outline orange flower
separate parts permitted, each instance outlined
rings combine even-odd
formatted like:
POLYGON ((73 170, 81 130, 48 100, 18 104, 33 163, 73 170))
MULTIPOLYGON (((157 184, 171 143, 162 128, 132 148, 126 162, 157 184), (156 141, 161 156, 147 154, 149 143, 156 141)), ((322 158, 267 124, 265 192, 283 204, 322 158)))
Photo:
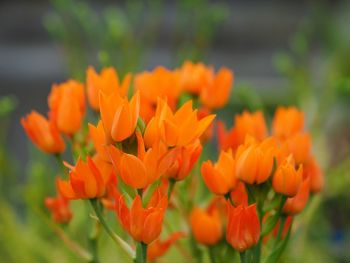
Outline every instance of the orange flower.
MULTIPOLYGON (((214 122, 212 122, 200 138, 200 140, 203 144, 204 143, 208 141, 213 137, 214 129, 214 122)), ((202 107, 198 109, 198 119, 200 120, 210 115, 211 113, 211 111, 206 108, 202 107)))
POLYGON ((233 84, 233 78, 234 80, 233 72, 227 68, 221 68, 216 75, 210 84, 205 86, 202 90, 200 94, 200 100, 203 105, 211 109, 222 108, 226 104, 229 99, 230 93, 231 88, 233 84))
POLYGON ((202 151, 202 147, 199 140, 196 141, 190 145, 183 147, 178 147, 180 148, 174 150, 175 152, 176 158, 169 168, 165 173, 165 177, 174 179, 174 180, 178 181, 182 180, 187 176, 188 176, 192 169, 194 165, 197 161, 202 151))
POLYGON ((296 108, 294 107, 280 107, 276 109, 275 115, 272 124, 272 129, 273 135, 283 140, 286 139, 295 134, 302 131, 304 127, 304 113, 296 108))
POLYGON ((45 117, 35 111, 33 111, 25 117, 21 119, 21 124, 28 136, 37 147, 41 150, 47 153, 54 154, 64 152, 65 148, 65 144, 64 141, 56 127, 52 122, 53 121, 48 121, 45 117))
POLYGON ((193 63, 190 61, 185 61, 180 70, 181 76, 181 85, 183 90, 189 92, 189 93, 199 95, 202 90, 209 85, 213 81, 214 77, 214 73, 212 68, 211 67, 207 67, 202 63, 193 63))
POLYGON ((238 207, 233 207, 228 201, 228 223, 226 235, 227 242, 235 249, 240 252, 242 252, 258 243, 260 236, 260 225, 258 215, 256 209, 256 204, 248 206, 239 205, 238 207))
POLYGON ((285 146, 291 154, 292 153, 296 163, 298 164, 305 163, 308 161, 311 155, 311 137, 309 133, 297 133, 286 140, 284 144, 284 148, 285 146))
POLYGON ((84 86, 80 83, 73 80, 68 81, 57 85, 53 85, 51 92, 48 98, 48 102, 50 111, 50 118, 52 118, 60 131, 68 135, 71 135, 77 132, 81 127, 85 112, 85 103, 84 86))
POLYGON ((281 165, 279 165, 273 177, 272 181, 275 192, 286 195, 290 197, 295 196, 297 193, 299 188, 302 181, 303 168, 300 164, 298 170, 296 170, 295 162, 291 154, 284 161, 281 165))
POLYGON ((324 185, 324 175, 316 160, 312 155, 309 160, 304 164, 303 168, 304 174, 304 178, 310 178, 310 190, 312 193, 316 193, 321 191, 323 189, 324 185))
POLYGON ((175 150, 168 151, 164 145, 160 143, 155 144, 154 146, 146 151, 145 150, 142 137, 140 133, 136 133, 138 142, 138 154, 137 156, 125 153, 121 151, 112 145, 107 148, 112 162, 124 183, 136 189, 144 189, 150 184, 154 182, 169 169, 170 165, 175 161, 176 155, 175 150))
POLYGON ((69 181, 64 181, 58 177, 57 182, 57 187, 60 192, 62 196, 68 199, 90 199, 103 197, 106 193, 106 188, 108 183, 112 176, 111 169, 101 169, 101 163, 97 166, 93 160, 88 156, 87 158, 87 162, 85 163, 79 158, 75 167, 71 166, 66 163, 65 164, 70 170, 69 177, 69 181))
POLYGON ((273 138, 269 138, 259 143, 252 137, 247 137, 245 144, 241 145, 237 150, 236 155, 236 176, 241 180, 246 183, 251 184, 260 184, 264 182, 268 179, 271 174, 273 167, 273 162, 276 152, 277 147, 276 142, 273 138))
POLYGON ((135 198, 133 202, 130 211, 127 207, 123 196, 120 196, 116 203, 116 212, 119 219, 122 225, 128 233, 132 236, 135 241, 142 242, 146 244, 149 244, 159 237, 162 228, 162 224, 165 212, 168 204, 168 200, 166 195, 162 195, 160 191, 156 190, 152 196, 145 209, 144 207, 143 209, 141 197, 138 194, 135 198))
POLYGON ((120 142, 130 137, 134 133, 137 123, 139 115, 140 103, 140 96, 138 91, 132 98, 129 102, 126 97, 122 97, 116 92, 109 95, 107 95, 100 93, 100 106, 101 118, 105 132, 107 142, 120 142))
POLYGON ((283 212, 290 215, 294 215, 299 213, 303 210, 306 205, 309 198, 310 180, 311 179, 307 178, 301 184, 296 195, 294 197, 288 198, 283 208, 283 212))
POLYGON ((60 224, 65 224, 69 223, 73 216, 71 211, 69 207, 69 200, 63 197, 59 194, 55 197, 49 197, 45 199, 45 205, 50 211, 52 215, 53 220, 57 223, 60 224))
POLYGON ((99 110, 99 93, 100 91, 107 95, 117 91, 122 97, 126 96, 130 84, 131 78, 131 74, 127 74, 122 83, 119 83, 118 75, 115 69, 111 67, 102 69, 100 74, 96 73, 93 67, 88 67, 86 74, 86 84, 88 100, 91 108, 97 111, 99 110))
POLYGON ((222 236, 222 224, 220 218, 220 214, 218 208, 215 206, 211 206, 206 210, 197 207, 192 210, 190 217, 190 223, 193 235, 197 242, 206 245, 214 245, 219 242, 222 236))
POLYGON ((149 72, 143 72, 136 75, 134 83, 135 89, 136 90, 140 91, 141 101, 142 106, 140 112, 141 117, 148 123, 155 113, 158 98, 166 99, 171 108, 175 109, 177 101, 181 91, 180 80, 180 76, 178 71, 171 71, 163 67, 156 67, 153 71, 149 72))
POLYGON ((245 184, 239 181, 235 189, 230 192, 230 197, 235 206, 241 205, 246 206, 248 206, 248 195, 245 186, 245 184))
POLYGON ((147 147, 151 147, 156 141, 163 140, 167 146, 186 146, 192 143, 202 135, 208 127, 215 117, 215 115, 210 115, 200 120, 198 119, 197 110, 192 110, 192 100, 186 102, 174 115, 167 103, 163 100, 159 99, 157 107, 156 115, 151 119, 146 128, 144 136, 147 147))
POLYGON ((93 142, 94 147, 96 151, 102 159, 106 161, 110 161, 109 155, 106 148, 107 143, 106 138, 105 132, 103 126, 101 119, 96 126, 93 126, 90 122, 88 125, 89 131, 89 135, 93 142))
POLYGON ((205 183, 211 192, 220 195, 224 195, 226 194, 236 187, 237 183, 235 172, 235 161, 232 155, 232 151, 230 150, 226 152, 221 151, 218 161, 214 164, 209 160, 202 163, 201 170, 202 175, 205 183))
POLYGON ((235 117, 235 125, 230 131, 226 131, 223 123, 221 123, 218 130, 219 142, 221 149, 231 148, 235 151, 239 145, 243 144, 247 135, 252 137, 259 141, 261 141, 267 137, 267 129, 265 120, 262 111, 259 111, 252 113, 245 111, 241 115, 237 114, 235 117))
POLYGON ((152 243, 150 245, 147 250, 147 259, 150 261, 154 261, 155 259, 160 257, 166 253, 172 244, 176 242, 179 239, 185 236, 185 234, 181 232, 176 232, 172 234, 166 239, 167 240, 162 241, 159 239, 156 240, 152 243))

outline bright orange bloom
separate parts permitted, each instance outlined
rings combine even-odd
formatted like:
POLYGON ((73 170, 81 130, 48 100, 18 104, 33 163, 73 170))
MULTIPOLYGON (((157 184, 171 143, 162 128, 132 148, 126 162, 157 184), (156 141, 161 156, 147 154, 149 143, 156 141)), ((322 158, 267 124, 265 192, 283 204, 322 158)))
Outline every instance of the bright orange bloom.
POLYGON ((283 212, 290 215, 294 215, 299 213, 303 210, 307 203, 309 198, 310 184, 310 180, 311 179, 307 178, 301 184, 296 195, 294 197, 288 198, 283 208, 283 212))
POLYGON ((153 71, 149 72, 143 72, 136 75, 134 82, 135 90, 140 90, 141 102, 142 106, 140 110, 140 116, 144 119, 146 123, 152 118, 155 113, 158 97, 166 100, 171 108, 175 109, 177 101, 181 91, 180 80, 180 76, 178 71, 172 71, 167 69, 163 67, 156 67, 153 71))
POLYGON ((202 175, 205 183, 211 192, 215 194, 222 195, 226 194, 236 187, 238 181, 236 177, 235 170, 235 161, 232 154, 232 150, 226 151, 228 152, 221 151, 218 161, 214 164, 209 160, 202 163, 201 170, 202 175))
POLYGON ((296 108, 294 107, 280 107, 276 110, 272 125, 272 129, 273 135, 283 140, 286 139, 295 134, 302 131, 304 127, 304 113, 296 108))
POLYGON ((208 67, 202 63, 193 63, 190 61, 185 61, 180 70, 181 76, 181 85, 183 90, 189 92, 189 93, 199 95, 203 89, 207 87, 213 80, 214 79, 214 75, 213 68, 209 67, 208 67))
POLYGON ((139 115, 140 105, 140 96, 138 92, 132 97, 130 101, 125 97, 121 97, 118 92, 114 92, 113 94, 107 95, 100 93, 100 106, 101 118, 105 132, 106 136, 106 140, 110 143, 114 141, 116 142, 120 142, 130 137, 135 131, 139 115))
POLYGON ((114 166, 115 167, 124 183, 136 189, 143 189, 160 178, 160 176, 164 174, 174 162, 177 155, 176 154, 175 149, 168 151, 164 145, 160 143, 155 144, 154 146, 146 151, 144 146, 142 137, 140 133, 136 133, 138 141, 138 152, 137 156, 125 153, 121 151, 112 145, 108 147, 110 158, 114 166))
POLYGON ((297 133, 286 140, 284 144, 284 148, 285 146, 291 154, 292 153, 296 163, 298 164, 305 163, 308 161, 311 155, 311 137, 309 133, 297 133))
POLYGON ((246 206, 248 206, 248 195, 245 186, 245 184, 239 181, 235 189, 230 192, 230 197, 235 206, 241 205, 246 206))
MULTIPOLYGON (((200 140, 203 144, 204 143, 208 141, 213 137, 214 131, 214 122, 212 122, 200 138, 200 140)), ((198 119, 200 120, 210 115, 211 113, 211 111, 209 109, 202 107, 198 109, 198 119)))
POLYGON ((241 180, 246 183, 251 184, 260 184, 264 182, 268 179, 271 174, 273 167, 274 158, 276 155, 276 151, 277 147, 276 142, 273 138, 268 138, 263 141, 259 144, 253 137, 247 137, 245 144, 241 145, 237 150, 236 155, 236 176, 241 180))
POLYGON ((316 160, 312 155, 309 160, 304 164, 303 168, 304 174, 304 178, 310 178, 310 192, 315 193, 319 192, 323 189, 324 185, 324 175, 316 160))
POLYGON ((194 208, 191 213, 190 218, 190 223, 193 235, 197 242, 206 245, 214 245, 219 242, 222 237, 222 225, 218 208, 215 206, 209 206, 208 210, 204 210, 198 207, 194 208))
POLYGON ((171 245, 177 241, 179 239, 185 236, 185 234, 181 232, 176 232, 172 234, 166 239, 167 240, 162 241, 159 239, 156 240, 152 243, 150 245, 147 250, 147 259, 150 261, 152 261, 162 256, 167 252, 171 245))
POLYGON ((53 220, 57 223, 60 224, 65 224, 69 223, 73 216, 73 215, 69 207, 69 200, 63 197, 59 194, 58 193, 57 197, 49 197, 45 199, 45 205, 50 211, 52 215, 53 220))
POLYGON ((247 135, 255 138, 256 140, 261 141, 266 138, 268 133, 264 116, 262 111, 259 111, 252 113, 245 111, 241 114, 237 114, 235 117, 234 127, 230 131, 226 131, 223 123, 220 124, 218 131, 219 142, 221 149, 226 149, 231 148, 235 151, 239 145, 243 144, 247 135))
POLYGON ((292 155, 289 155, 282 164, 278 166, 273 178, 272 182, 275 192, 286 195, 290 197, 295 196, 297 193, 301 183, 303 174, 303 168, 301 164, 297 170, 296 168, 295 162, 292 155))
POLYGON ((228 201, 228 223, 226 235, 227 242, 235 249, 240 252, 242 252, 255 245, 258 243, 260 236, 260 225, 258 215, 256 209, 256 204, 248 206, 239 205, 238 207, 233 207, 228 201))
POLYGON ((120 196, 116 203, 116 212, 119 219, 122 225, 127 232, 132 236, 135 241, 142 242, 146 244, 149 244, 158 238, 161 232, 164 215, 168 204, 168 200, 166 195, 162 195, 160 191, 156 190, 152 196, 149 202, 145 208, 143 208, 141 198, 138 194, 135 198, 130 209, 127 207, 123 196, 120 196))
POLYGON ((178 181, 182 180, 189 175, 189 174, 193 168, 194 165, 197 161, 202 151, 202 147, 199 140, 198 140, 193 143, 187 146, 183 147, 179 147, 178 149, 174 149, 176 157, 176 158, 169 168, 165 173, 165 177, 174 179, 174 180, 178 181))
POLYGON ((33 111, 25 117, 21 119, 21 123, 24 129, 28 136, 37 147, 41 150, 47 153, 54 154, 64 152, 65 148, 65 144, 63 139, 55 125, 50 121, 49 121, 43 116, 35 111, 33 111))
POLYGON ((192 110, 192 100, 187 102, 174 114, 166 102, 166 101, 159 99, 156 114, 150 121, 147 126, 144 135, 145 143, 149 148, 157 141, 161 140, 165 142, 167 146, 186 146, 192 143, 202 135, 211 123, 215 117, 215 115, 210 115, 200 120, 198 119, 197 110, 192 110))
POLYGON ((57 126, 60 131, 68 135, 71 135, 77 132, 81 127, 85 112, 85 101, 84 86, 80 83, 73 80, 68 81, 57 85, 53 85, 51 92, 48 98, 48 102, 50 111, 50 118, 53 119, 57 126))
POLYGON ((234 76, 232 71, 227 68, 222 67, 218 72, 210 84, 205 86, 202 90, 200 94, 200 102, 206 107, 212 109, 221 108, 225 106, 229 99, 230 93, 233 83, 234 76))
POLYGON ((57 187, 62 196, 68 199, 90 199, 103 197, 106 193, 107 184, 108 184, 112 176, 111 169, 101 169, 101 164, 97 165, 88 155, 86 164, 79 158, 75 167, 65 164, 70 170, 69 177, 69 181, 64 181, 58 177, 57 182, 57 187))
POLYGON ((106 161, 110 161, 109 155, 106 148, 107 142, 105 132, 103 126, 101 119, 96 126, 93 126, 90 122, 88 125, 89 131, 89 135, 92 141, 93 141, 94 147, 96 151, 102 159, 106 161))
POLYGON ((87 95, 89 103, 92 109, 99 111, 99 93, 100 91, 107 95, 109 95, 114 92, 118 92, 122 97, 126 96, 130 84, 131 78, 131 74, 127 74, 122 82, 123 83, 119 83, 118 75, 115 69, 111 67, 102 69, 100 74, 97 73, 93 67, 88 67, 86 74, 86 81, 87 95))

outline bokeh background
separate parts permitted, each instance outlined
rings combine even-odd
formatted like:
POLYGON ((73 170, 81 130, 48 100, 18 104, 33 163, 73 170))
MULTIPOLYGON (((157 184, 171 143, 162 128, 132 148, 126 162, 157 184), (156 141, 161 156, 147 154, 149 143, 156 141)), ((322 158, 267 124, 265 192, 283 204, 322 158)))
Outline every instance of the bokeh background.
POLYGON ((31 0, 1 0, 0 5, 0 215, 0 261, 15 262, 39 256, 40 260, 22 262, 48 262, 40 249, 35 250, 33 243, 43 244, 52 238, 49 231, 41 230, 33 242, 32 237, 42 223, 36 219, 37 215, 29 210, 30 204, 41 204, 48 187, 41 179, 45 176, 54 177, 54 165, 35 149, 27 139, 19 122, 20 117, 34 108, 43 113, 47 110, 46 99, 52 84, 72 77, 84 80, 86 65, 93 65, 97 68, 113 65, 122 75, 129 71, 136 72, 162 65, 171 68, 177 67, 186 59, 205 62, 216 67, 226 66, 235 71, 235 85, 231 100, 232 107, 221 115, 230 122, 234 114, 244 107, 253 110, 263 108, 267 113, 273 111, 276 105, 296 105, 305 111, 308 119, 308 127, 314 135, 315 150, 325 171, 327 182, 325 192, 311 204, 305 216, 305 226, 289 249, 289 262, 350 262, 350 147, 350 2, 343 0, 324 1, 286 0, 246 1, 242 0, 228 1, 188 0, 171 1, 159 0, 139 1, 31 0), (20 245, 24 248, 15 258, 10 255, 12 247, 20 245))

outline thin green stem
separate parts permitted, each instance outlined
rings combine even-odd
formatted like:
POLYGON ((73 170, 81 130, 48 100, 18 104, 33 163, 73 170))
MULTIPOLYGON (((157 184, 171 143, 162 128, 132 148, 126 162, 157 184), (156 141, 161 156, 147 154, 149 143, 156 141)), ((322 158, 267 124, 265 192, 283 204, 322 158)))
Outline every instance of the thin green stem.
POLYGON ((98 256, 98 238, 100 234, 101 230, 101 225, 99 221, 96 221, 94 225, 91 233, 89 237, 89 241, 93 258, 92 259, 90 262, 93 263, 98 263, 100 262, 98 256))
POLYGON ((217 263, 216 256, 215 258, 214 248, 211 246, 206 247, 208 248, 208 252, 210 260, 211 263, 217 263))
POLYGON ((276 246, 281 238, 281 237, 284 227, 286 220, 287 217, 283 215, 282 215, 279 227, 275 241, 275 246, 276 246))
POLYGON ((130 257, 134 258, 134 252, 127 243, 114 233, 108 225, 105 220, 100 209, 98 199, 89 199, 89 200, 94 211, 101 224, 107 233, 119 247, 121 247, 130 257))
POLYGON ((246 251, 242 251, 244 252, 240 252, 240 257, 241 263, 247 263, 247 258, 246 251))
POLYGON ((134 261, 136 263, 147 263, 147 244, 143 243, 144 242, 141 242, 137 243, 136 253, 136 257, 134 261))
POLYGON ((170 198, 176 183, 176 180, 173 179, 169 179, 169 183, 168 194, 168 200, 170 200, 170 198))

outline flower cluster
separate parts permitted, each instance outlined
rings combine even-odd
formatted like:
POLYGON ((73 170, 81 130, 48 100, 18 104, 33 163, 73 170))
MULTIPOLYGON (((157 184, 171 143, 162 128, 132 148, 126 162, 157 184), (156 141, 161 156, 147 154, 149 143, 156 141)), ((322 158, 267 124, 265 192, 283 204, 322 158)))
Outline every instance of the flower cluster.
MULTIPOLYGON (((222 68, 216 72, 213 68, 200 63, 185 62, 180 68, 172 70, 161 67, 134 75, 128 73, 121 81, 115 69, 106 67, 99 73, 92 67, 87 68, 85 84, 70 80, 53 86, 48 98, 49 112, 46 117, 34 111, 21 120, 26 133, 35 145, 44 152, 56 156, 62 169, 61 176, 56 179, 57 197, 46 199, 45 203, 56 223, 68 224, 73 215, 69 207, 69 201, 81 199, 90 202, 98 220, 114 241, 139 262, 151 261, 163 255, 170 246, 182 237, 191 236, 200 244, 210 247, 221 243, 226 230, 226 245, 242 254, 248 249, 258 244, 257 256, 260 252, 261 241, 269 239, 277 226, 285 227, 285 222, 303 210, 311 193, 316 193, 323 188, 323 175, 311 150, 311 137, 304 129, 304 114, 294 108, 278 108, 274 117, 270 137, 262 112, 251 113, 245 112, 235 117, 234 127, 228 131, 222 122, 218 121, 216 134, 213 112, 227 105, 233 83, 233 72, 226 68, 222 68), (188 233, 184 228, 177 232, 170 231, 168 238, 164 240, 160 239, 167 211, 174 208, 180 212, 192 230, 188 233), (205 209, 193 205, 193 186, 200 183, 194 179, 200 172, 207 187, 216 196, 205 209), (205 145, 214 135, 218 138, 220 154, 216 162, 209 160, 202 163, 198 162, 205 145), (118 233, 113 232, 104 216, 108 212, 113 212, 123 229, 136 244, 136 249, 118 233), (187 191, 180 194, 174 190, 175 184, 186 180, 187 191), (61 161, 64 155, 69 161, 61 161), (186 203, 186 209, 179 207, 186 203), (71 150, 71 158, 67 150, 71 150)), ((276 240, 282 239, 277 235, 276 240)))

